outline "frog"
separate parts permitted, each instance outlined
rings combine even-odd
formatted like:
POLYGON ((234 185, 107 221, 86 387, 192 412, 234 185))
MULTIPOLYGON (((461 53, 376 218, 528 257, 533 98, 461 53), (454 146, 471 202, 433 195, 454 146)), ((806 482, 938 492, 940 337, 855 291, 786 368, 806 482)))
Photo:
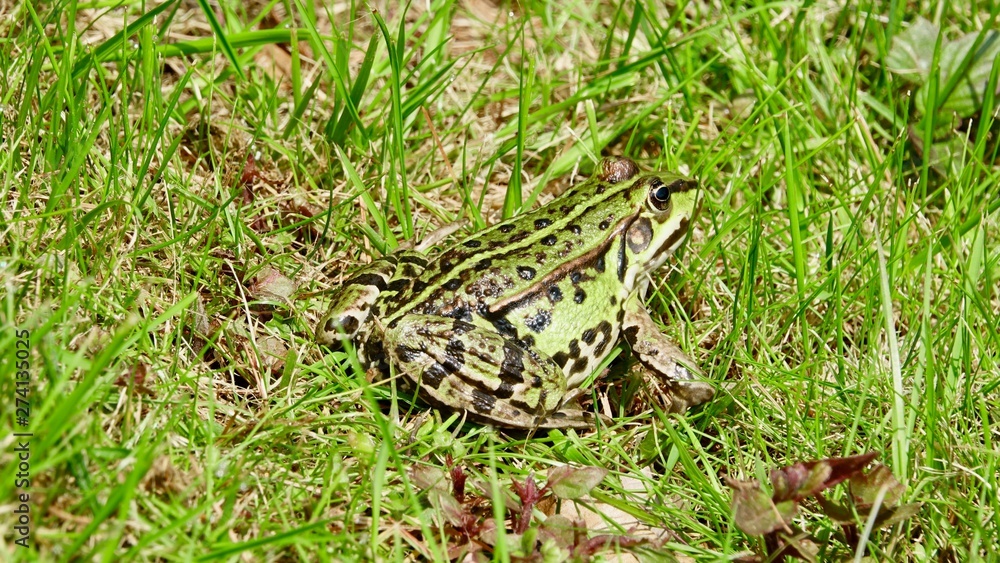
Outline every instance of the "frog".
POLYGON ((712 398, 714 390, 691 359, 663 334, 644 306, 650 277, 685 240, 700 203, 698 182, 672 172, 642 172, 634 159, 608 156, 599 162, 593 175, 537 209, 515 216, 461 239, 432 256, 416 250, 403 250, 378 258, 349 277, 333 292, 329 309, 316 326, 315 337, 319 344, 333 348, 350 339, 363 368, 387 378, 394 372, 426 403, 441 410, 463 412, 471 421, 514 429, 591 428, 599 416, 577 406, 587 380, 623 337, 640 364, 669 390, 669 412, 681 413, 712 398))

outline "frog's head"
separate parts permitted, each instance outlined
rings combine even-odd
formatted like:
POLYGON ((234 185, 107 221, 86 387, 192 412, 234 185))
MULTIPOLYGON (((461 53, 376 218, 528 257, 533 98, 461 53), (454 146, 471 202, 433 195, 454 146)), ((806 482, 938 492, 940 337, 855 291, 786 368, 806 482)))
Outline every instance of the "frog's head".
POLYGON ((614 183, 628 183, 627 192, 631 207, 631 220, 623 232, 624 242, 621 251, 625 253, 627 268, 624 281, 630 288, 638 277, 661 266, 669 255, 683 242, 699 203, 699 189, 695 181, 670 172, 640 173, 635 163, 627 159, 609 159, 602 163, 602 179, 614 183))

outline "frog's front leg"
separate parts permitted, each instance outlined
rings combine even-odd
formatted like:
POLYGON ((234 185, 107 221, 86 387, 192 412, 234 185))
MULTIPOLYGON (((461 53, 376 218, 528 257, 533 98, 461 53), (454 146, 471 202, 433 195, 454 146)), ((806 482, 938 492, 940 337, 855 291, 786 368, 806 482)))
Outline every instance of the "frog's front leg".
POLYGON ((329 346, 355 337, 371 316, 371 308, 376 301, 386 291, 392 281, 400 278, 415 279, 426 265, 426 259, 422 254, 406 250, 402 250, 375 261, 356 272, 342 284, 333 294, 329 309, 319 322, 316 329, 316 340, 321 344, 329 346))
POLYGON ((563 407, 566 385, 565 374, 547 354, 493 331, 462 321, 440 316, 411 314, 402 317, 383 329, 384 350, 394 365, 413 381, 420 397, 435 407, 453 410, 465 410, 473 420, 522 429, 593 426, 593 414, 563 407))
POLYGON ((637 295, 632 295, 626 304, 623 322, 623 332, 632 349, 644 367, 662 377, 670 388, 672 401, 669 412, 681 413, 691 407, 708 401, 714 395, 714 387, 697 379, 700 375, 694 362, 676 345, 668 340, 650 317, 637 295))

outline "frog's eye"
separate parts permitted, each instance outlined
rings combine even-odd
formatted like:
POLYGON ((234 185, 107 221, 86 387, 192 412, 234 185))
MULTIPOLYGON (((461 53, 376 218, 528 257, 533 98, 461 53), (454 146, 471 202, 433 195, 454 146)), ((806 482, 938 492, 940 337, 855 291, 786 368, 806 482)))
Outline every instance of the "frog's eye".
POLYGON ((671 193, 670 187, 657 178, 653 178, 650 182, 649 187, 649 201, 653 208, 660 211, 666 210, 669 205, 671 193))

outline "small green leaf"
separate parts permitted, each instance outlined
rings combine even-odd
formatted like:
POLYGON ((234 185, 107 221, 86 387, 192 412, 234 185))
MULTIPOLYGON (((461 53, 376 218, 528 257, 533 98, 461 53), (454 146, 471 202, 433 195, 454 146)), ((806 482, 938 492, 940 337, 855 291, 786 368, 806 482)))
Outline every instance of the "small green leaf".
POLYGON ((895 36, 884 64, 890 71, 901 75, 912 82, 920 83, 926 82, 929 75, 933 57, 934 48, 939 31, 938 27, 922 17, 917 17, 906 30, 895 36))
MULTIPOLYGON (((956 40, 943 43, 940 56, 940 78, 938 84, 940 100, 937 108, 939 112, 946 114, 953 113, 963 118, 973 116, 981 111, 993 62, 1000 53, 1000 34, 994 30, 985 30, 982 34, 982 41, 977 43, 980 33, 967 34, 956 40), (945 86, 952 86, 950 93, 945 86)), ((922 113, 926 113, 927 109, 926 105, 929 94, 929 87, 925 84, 916 94, 917 109, 922 113)))

